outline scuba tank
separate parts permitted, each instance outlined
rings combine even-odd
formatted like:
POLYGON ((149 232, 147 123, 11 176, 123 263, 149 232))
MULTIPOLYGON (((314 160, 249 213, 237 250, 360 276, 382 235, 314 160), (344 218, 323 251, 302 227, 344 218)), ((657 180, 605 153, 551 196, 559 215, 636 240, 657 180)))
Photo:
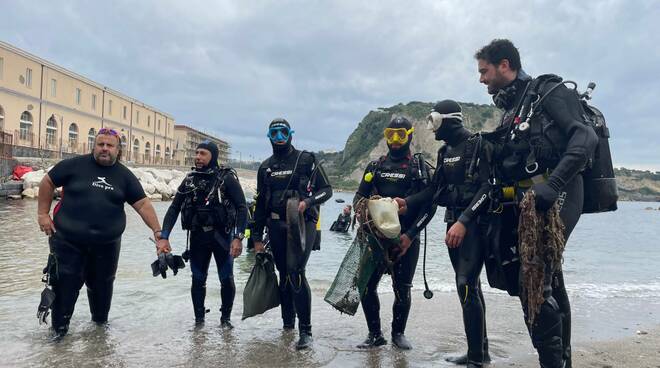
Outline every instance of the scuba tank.
POLYGON ((610 134, 604 116, 601 111, 586 102, 591 99, 591 94, 596 84, 592 82, 588 86, 586 92, 580 95, 583 108, 585 112, 585 120, 594 130, 598 137, 598 143, 593 157, 583 173, 584 183, 584 201, 582 213, 595 213, 613 211, 617 209, 618 192, 614 172, 609 144, 609 140, 610 134))
MULTIPOLYGON (((592 81, 588 86, 586 91, 580 95, 577 91, 577 84, 572 81, 564 80, 555 75, 542 75, 533 80, 521 108, 520 117, 525 117, 525 121, 517 125, 517 132, 522 132, 530 128, 532 138, 530 142, 540 141, 539 136, 546 135, 545 129, 534 125, 532 118, 538 114, 545 98, 561 85, 572 85, 576 96, 579 100, 582 107, 584 123, 594 131, 599 139, 593 156, 589 159, 583 172, 584 186, 584 197, 582 213, 594 213, 615 211, 617 207, 618 194, 609 144, 610 135, 604 116, 600 110, 588 104, 592 93, 596 85, 592 81), (556 84, 541 96, 540 91, 544 90, 543 86, 545 82, 553 79, 556 84), (530 101, 535 97, 536 101, 530 101)), ((531 161, 528 156, 527 165, 531 161)), ((532 162, 538 166, 533 158, 532 162)))

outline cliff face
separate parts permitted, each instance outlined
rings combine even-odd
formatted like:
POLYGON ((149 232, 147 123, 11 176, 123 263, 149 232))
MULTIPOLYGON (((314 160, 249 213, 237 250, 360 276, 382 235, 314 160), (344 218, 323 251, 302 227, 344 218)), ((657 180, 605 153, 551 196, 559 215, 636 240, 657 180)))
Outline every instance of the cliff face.
MULTIPOLYGON (((436 156, 440 143, 434 140, 433 134, 426 127, 425 119, 432 107, 433 103, 411 102, 369 112, 358 124, 356 128, 349 137, 343 150, 335 153, 317 153, 318 157, 324 161, 324 166, 334 186, 339 189, 352 190, 356 189, 367 163, 372 160, 376 160, 387 152, 387 148, 383 134, 384 129, 393 116, 404 116, 412 122, 415 130, 412 146, 413 152, 422 152, 427 160, 435 164, 436 156)), ((621 168, 615 170, 620 198, 622 200, 651 201, 660 201, 660 173, 621 168)), ((463 109, 466 126, 474 132, 491 130, 495 128, 501 117, 500 110, 491 105, 480 105, 469 103, 460 103, 463 109)))
POLYGON ((615 173, 620 200, 643 201, 660 201, 660 172, 655 172, 636 170, 632 170, 623 168, 619 168, 615 170, 615 173))
MULTIPOLYGON (((318 154, 325 161, 324 165, 329 176, 341 187, 347 187, 356 186, 360 179, 364 169, 369 161, 374 160, 385 154, 388 150, 382 132, 394 115, 408 118, 413 124, 415 131, 411 147, 414 152, 422 152, 428 161, 435 162, 436 156, 440 143, 434 140, 433 134, 426 127, 426 116, 430 113, 433 103, 411 102, 405 105, 400 104, 387 108, 380 108, 367 114, 349 137, 343 151, 331 154, 318 154)), ((501 112, 493 106, 467 103, 461 103, 466 125, 471 131, 492 130, 500 120, 501 112)))

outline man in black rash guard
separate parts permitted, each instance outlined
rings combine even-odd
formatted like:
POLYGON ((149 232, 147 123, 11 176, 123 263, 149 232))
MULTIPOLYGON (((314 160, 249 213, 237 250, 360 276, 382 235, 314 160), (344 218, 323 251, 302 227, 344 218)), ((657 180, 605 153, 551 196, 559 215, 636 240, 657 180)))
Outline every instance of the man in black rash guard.
MULTIPOLYGON (((557 202, 560 207, 560 215, 565 226, 565 237, 567 241, 582 212, 584 193, 582 171, 593 154, 598 141, 597 135, 585 122, 584 114, 577 93, 559 82, 555 76, 533 79, 522 70, 518 49, 508 40, 494 40, 475 54, 481 83, 485 84, 496 106, 505 111, 499 128, 493 133, 489 133, 490 138, 497 146, 497 153, 494 159, 496 178, 503 187, 514 187, 515 199, 520 200, 528 189, 535 193, 537 211, 547 211, 557 202), (543 100, 538 100, 537 112, 529 122, 524 121, 528 110, 523 111, 528 89, 539 93, 543 100)), ((561 270, 554 272, 546 270, 544 301, 533 325, 528 325, 532 342, 538 353, 540 366, 550 368, 571 367, 570 334, 570 306, 561 270)), ((518 210, 516 206, 504 206, 499 216, 503 217, 513 212, 513 228, 502 229, 502 233, 515 233, 517 226, 518 210)), ((517 285, 511 285, 509 292, 517 293, 517 285)))
MULTIPOLYGON (((86 284, 92 321, 99 323, 107 323, 120 250, 121 237, 126 225, 124 203, 130 204, 153 231, 155 237, 159 238, 160 228, 156 214, 140 183, 133 173, 118 161, 120 140, 118 133, 112 129, 102 128, 96 137, 93 153, 79 156, 61 161, 53 167, 40 183, 38 203, 38 222, 41 230, 49 236, 50 249, 56 260, 56 272, 51 278, 56 297, 52 306, 52 327, 57 335, 62 336, 68 332, 69 324, 82 285, 86 284), (63 187, 62 198, 53 211, 53 219, 49 215, 55 187, 63 187)), ((157 253, 170 251, 166 246, 158 246, 157 253)))
POLYGON ((263 231, 267 225, 270 245, 279 274, 281 309, 284 330, 294 329, 296 314, 298 318, 299 338, 296 349, 305 349, 311 346, 312 339, 311 326, 311 291, 305 276, 305 268, 315 242, 317 221, 319 214, 319 206, 332 196, 332 189, 323 169, 312 153, 295 149, 291 144, 293 131, 285 119, 278 118, 272 121, 269 126, 268 134, 274 154, 263 162, 257 171, 257 194, 254 227, 251 236, 254 240, 254 252, 264 252, 263 231), (287 201, 290 197, 300 199, 298 212, 303 213, 306 238, 304 250, 287 251, 287 232, 286 211, 287 201))
POLYGON ((214 257, 221 285, 221 327, 233 329, 230 320, 235 294, 235 286, 233 276, 233 260, 242 253, 242 242, 247 221, 247 208, 243 192, 237 177, 231 168, 219 167, 217 161, 219 152, 216 144, 206 140, 197 146, 195 160, 195 167, 181 183, 163 221, 163 228, 160 242, 169 247, 169 237, 180 212, 182 216, 181 222, 183 229, 190 231, 190 249, 189 253, 192 276, 191 294, 195 319, 197 323, 204 323, 205 316, 206 283, 211 256, 214 257))
MULTIPOLYGON (((412 124, 405 117, 394 117, 388 125, 384 132, 388 147, 387 155, 369 163, 353 201, 354 209, 358 210, 360 200, 376 195, 394 198, 407 196, 422 191, 430 178, 429 169, 419 155, 412 155, 410 149, 414 130, 412 124)), ((418 229, 412 226, 417 214, 412 211, 399 217, 401 226, 400 245, 400 257, 394 264, 391 271, 395 296, 393 307, 392 336, 392 343, 400 349, 407 350, 413 347, 404 335, 411 304, 411 295, 410 291, 419 255, 419 246, 418 229)), ((366 292, 362 300, 362 306, 367 322, 369 333, 365 341, 357 347, 362 348, 371 348, 387 344, 382 334, 380 316, 380 304, 377 291, 377 286, 386 269, 382 264, 369 279, 366 292)))
POLYGON ((485 323, 485 305, 480 282, 480 274, 484 263, 486 248, 482 238, 484 226, 478 220, 479 213, 488 207, 489 175, 488 157, 480 135, 472 133, 464 127, 461 106, 453 100, 445 100, 437 103, 429 117, 429 128, 434 132, 436 140, 443 140, 446 144, 438 150, 437 165, 431 185, 424 191, 406 198, 406 206, 413 208, 418 207, 422 208, 414 225, 416 232, 427 226, 434 214, 438 205, 446 207, 445 218, 447 229, 445 241, 449 249, 449 256, 455 272, 458 296, 462 306, 464 327, 468 343, 468 351, 467 355, 446 359, 457 364, 465 364, 469 367, 480 367, 485 363, 490 362, 485 323))

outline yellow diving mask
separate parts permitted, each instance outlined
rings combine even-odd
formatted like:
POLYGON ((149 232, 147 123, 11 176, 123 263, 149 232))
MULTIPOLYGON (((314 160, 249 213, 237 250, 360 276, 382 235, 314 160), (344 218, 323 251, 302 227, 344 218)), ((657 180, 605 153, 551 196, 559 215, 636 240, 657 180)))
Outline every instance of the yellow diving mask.
POLYGON ((407 143, 410 135, 414 132, 414 126, 409 129, 401 128, 386 128, 384 131, 384 136, 388 144, 400 144, 402 145, 407 143))

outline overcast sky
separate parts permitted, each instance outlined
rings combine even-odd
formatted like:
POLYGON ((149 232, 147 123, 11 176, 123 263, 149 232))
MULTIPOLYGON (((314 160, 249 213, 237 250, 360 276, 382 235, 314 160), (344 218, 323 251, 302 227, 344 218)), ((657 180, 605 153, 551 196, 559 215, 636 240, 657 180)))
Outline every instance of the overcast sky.
POLYGON ((177 122, 208 130, 231 142, 236 157, 264 159, 271 151, 265 132, 270 119, 281 116, 289 120, 295 130, 294 145, 311 150, 342 149, 349 134, 368 111, 414 100, 430 102, 448 98, 477 103, 491 103, 485 87, 479 83, 473 52, 494 38, 509 38, 520 48, 524 70, 533 75, 555 73, 578 82, 582 88, 593 79, 597 84, 593 102, 604 111, 611 130, 615 165, 660 170, 660 127, 658 115, 660 96, 660 1, 642 1, 292 1, 11 1, 3 0, 0 39, 172 114, 177 122))

